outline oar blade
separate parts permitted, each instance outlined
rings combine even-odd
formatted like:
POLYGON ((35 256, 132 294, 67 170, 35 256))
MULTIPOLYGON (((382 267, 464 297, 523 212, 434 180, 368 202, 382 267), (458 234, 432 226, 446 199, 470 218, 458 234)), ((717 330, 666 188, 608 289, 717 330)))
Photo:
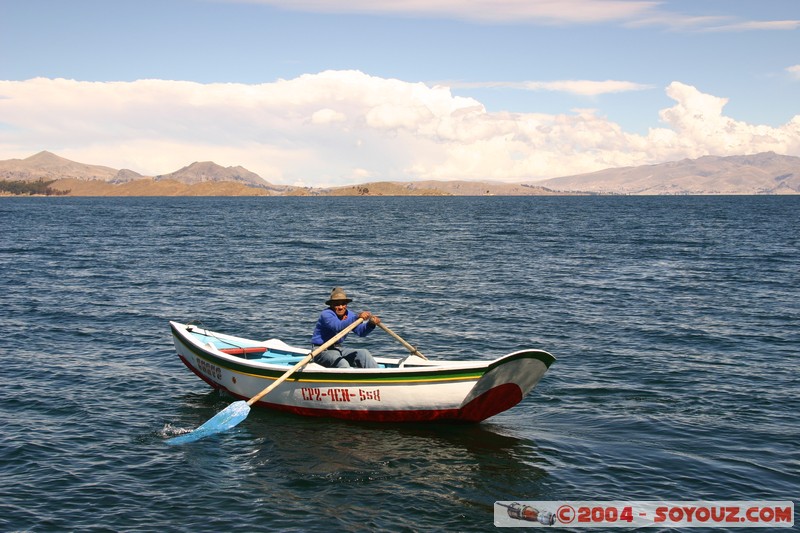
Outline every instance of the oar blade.
POLYGON ((223 432, 237 425, 249 415, 250 407, 246 401, 238 401, 231 404, 226 408, 218 413, 194 431, 174 437, 166 441, 168 445, 176 445, 190 443, 217 433, 223 432))

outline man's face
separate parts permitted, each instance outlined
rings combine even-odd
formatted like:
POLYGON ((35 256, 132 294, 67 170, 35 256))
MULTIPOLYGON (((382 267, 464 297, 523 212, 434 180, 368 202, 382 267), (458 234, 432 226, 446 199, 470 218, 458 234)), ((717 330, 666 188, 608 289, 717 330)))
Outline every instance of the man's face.
POLYGON ((340 319, 344 317, 347 311, 347 302, 334 302, 332 307, 336 314, 340 319))

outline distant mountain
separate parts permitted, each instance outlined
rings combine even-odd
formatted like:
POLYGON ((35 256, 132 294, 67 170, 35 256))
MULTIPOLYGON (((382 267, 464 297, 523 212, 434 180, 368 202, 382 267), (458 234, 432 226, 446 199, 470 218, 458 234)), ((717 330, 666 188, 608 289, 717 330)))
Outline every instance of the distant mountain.
POLYGON ((116 175, 118 171, 108 167, 78 163, 58 156, 48 151, 43 151, 25 159, 12 159, 0 162, 0 180, 27 181, 35 181, 40 179, 51 180, 69 178, 83 180, 90 180, 111 181, 116 175))
MULTIPOLYGON (((187 185, 194 185, 202 183, 237 183, 252 187, 264 188, 273 193, 284 193, 294 188, 283 186, 275 186, 264 180, 258 175, 240 166, 234 167, 223 167, 212 162, 196 162, 175 172, 150 178, 128 169, 117 170, 109 167, 83 164, 66 159, 47 151, 43 151, 25 159, 12 159, 0 162, 0 180, 15 181, 58 180, 97 181, 115 185, 119 185, 144 180, 139 186, 126 188, 120 191, 132 190, 139 191, 149 183, 164 181, 174 181, 187 185)), ((91 191, 92 187, 76 186, 81 191, 91 191)), ((223 186, 218 190, 228 193, 230 189, 223 186)), ((203 190, 214 191, 215 187, 203 187, 203 190)), ((152 190, 164 191, 164 187, 158 186, 152 190)), ((107 189, 100 188, 103 192, 107 195, 107 189)), ((178 187, 179 192, 185 190, 178 187)))
POLYGON ((555 178, 528 184, 466 181, 375 182, 342 187, 316 188, 273 185, 241 166, 224 167, 212 162, 196 162, 170 174, 148 177, 127 169, 118 170, 107 167, 74 162, 45 151, 28 158, 0 161, 0 181, 60 180, 62 190, 74 195, 95 196, 202 195, 206 196, 231 195, 402 196, 452 195, 457 196, 505 196, 571 194, 691 195, 704 194, 800 194, 800 157, 779 155, 772 152, 741 156, 710 156, 652 165, 609 169, 582 175, 555 178))
POLYGON ((800 194, 800 157, 786 156, 767 152, 753 155, 719 157, 711 156, 652 165, 633 167, 614 168, 586 174, 562 177, 536 182, 537 185, 560 191, 578 191, 594 193, 645 195, 754 194, 800 194))
POLYGON ((478 182, 461 180, 445 181, 428 180, 413 182, 374 182, 357 185, 317 189, 308 189, 306 194, 325 196, 517 196, 550 195, 562 194, 536 185, 520 184, 510 184, 499 182, 478 182))
POLYGON ((407 184, 410 188, 429 189, 437 190, 447 194, 457 196, 519 196, 542 195, 549 195, 556 194, 552 190, 538 185, 540 184, 531 184, 492 182, 479 182, 460 180, 454 180, 450 181, 427 181, 415 182, 407 184))
POLYGON ((235 182, 247 184, 252 186, 265 187, 271 185, 258 175, 240 166, 232 167, 224 167, 212 162, 195 162, 170 174, 155 176, 154 181, 173 180, 188 184, 193 184, 207 182, 235 182))
POLYGON ((110 182, 110 183, 115 184, 127 183, 128 182, 138 180, 145 178, 146 177, 134 171, 127 169, 122 169, 117 172, 110 182))

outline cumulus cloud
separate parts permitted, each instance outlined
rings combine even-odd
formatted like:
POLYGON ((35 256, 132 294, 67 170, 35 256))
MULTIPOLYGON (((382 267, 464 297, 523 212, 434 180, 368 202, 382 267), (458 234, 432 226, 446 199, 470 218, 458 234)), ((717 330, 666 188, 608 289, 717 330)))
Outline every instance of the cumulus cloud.
POLYGON ((660 112, 662 124, 643 135, 628 132, 592 109, 576 109, 564 114, 489 112, 477 99, 455 96, 450 88, 376 77, 357 71, 327 71, 264 84, 205 84, 181 81, 88 82, 40 78, 23 81, 0 81, 0 159, 26 157, 45 148, 73 160, 134 170, 147 175, 166 174, 194 161, 212 161, 225 166, 241 165, 275 183, 321 186, 356 183, 371 180, 468 179, 519 182, 587 172, 615 166, 641 165, 709 154, 727 155, 768 151, 800 156, 800 115, 782 127, 751 125, 724 115, 727 99, 703 93, 694 87, 674 81, 665 90, 676 105, 660 112))
POLYGON ((342 113, 329 108, 321 109, 313 113, 311 117, 311 122, 314 124, 327 124, 337 122, 342 122, 346 121, 346 116, 342 113))
POLYGON ((690 157, 697 157, 708 154, 721 155, 731 155, 771 151, 792 155, 800 155, 800 115, 795 116, 788 124, 778 128, 761 125, 753 125, 725 116, 722 111, 729 99, 702 93, 697 88, 674 81, 667 87, 666 94, 678 103, 674 106, 659 113, 661 119, 670 129, 652 131, 650 136, 659 139, 660 145, 669 147, 690 157))

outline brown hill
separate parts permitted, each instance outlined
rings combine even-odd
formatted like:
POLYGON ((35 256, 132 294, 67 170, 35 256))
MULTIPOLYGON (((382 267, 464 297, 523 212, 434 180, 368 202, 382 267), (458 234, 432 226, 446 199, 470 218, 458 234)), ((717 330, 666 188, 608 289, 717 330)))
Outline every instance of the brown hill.
POLYGON ((149 178, 128 169, 116 170, 111 168, 81 164, 60 157, 47 151, 23 160, 0 161, 0 179, 34 181, 40 179, 57 181, 50 186, 60 191, 68 191, 71 196, 127 196, 238 195, 280 195, 293 196, 304 195, 327 196, 433 196, 538 195, 555 193, 541 187, 524 184, 508 184, 497 182, 443 181, 405 182, 375 182, 351 186, 327 188, 314 188, 273 185, 254 173, 240 166, 224 167, 212 162, 195 162, 172 173, 149 178))
POLYGON ((61 191, 69 191, 69 196, 267 196, 271 193, 266 188, 256 188, 241 183, 229 182, 204 182, 192 184, 183 183, 173 180, 165 180, 155 181, 151 178, 145 178, 118 184, 103 182, 72 179, 57 180, 51 187, 61 191))
POLYGON ((123 169, 118 171, 114 178, 109 182, 114 184, 124 183, 144 178, 144 176, 134 171, 127 169, 123 169))
POLYGON ((50 152, 44 151, 28 158, 0 161, 0 180, 11 181, 54 181, 50 187, 59 191, 68 191, 70 196, 256 196, 283 193, 292 188, 271 185, 256 174, 240 166, 226 168, 211 162, 196 162, 173 173, 150 178, 128 169, 117 170, 107 167, 78 163, 58 156, 50 152))
POLYGON ((224 167, 209 161, 205 162, 195 162, 174 172, 169 174, 156 176, 153 181, 171 180, 189 184, 195 184, 205 182, 238 182, 261 187, 270 185, 258 175, 240 166, 232 167, 224 167))
POLYGON ((517 183, 487 182, 479 182, 459 180, 451 181, 429 181, 415 182, 409 185, 414 188, 429 189, 433 189, 448 194, 456 196, 512 196, 551 195, 558 194, 547 188, 536 185, 517 183))
POLYGON ((78 163, 58 156, 48 151, 43 151, 25 159, 12 159, 0 162, 0 180, 29 181, 35 181, 40 179, 49 180, 67 178, 72 178, 80 180, 95 180, 108 181, 112 180, 118 171, 108 167, 78 163))
POLYGON ((173 173, 149 178, 127 169, 117 170, 107 167, 77 163, 44 151, 28 158, 0 161, 0 180, 20 181, 57 180, 51 187, 60 190, 69 190, 70 195, 103 196, 262 195, 415 196, 432 195, 482 196, 593 194, 800 194, 800 158, 780 155, 771 152, 751 155, 722 157, 711 156, 653 165, 610 169, 587 174, 550 179, 532 184, 464 181, 375 182, 352 186, 328 188, 314 188, 274 185, 242 167, 223 167, 212 162, 196 162, 173 173))
POLYGON ((331 188, 315 189, 310 189, 310 194, 324 196, 441 196, 448 194, 444 192, 433 188, 423 188, 414 183, 382 182, 372 182, 367 184, 331 188))
POLYGON ((710 156, 652 165, 608 169, 586 174, 555 178, 536 183, 555 190, 638 195, 729 194, 800 194, 800 158, 767 152, 753 155, 718 157, 710 156))
POLYGON ((357 185, 330 188, 310 189, 305 189, 305 194, 309 195, 330 196, 520 196, 561 194, 542 187, 524 184, 509 184, 498 182, 442 181, 429 180, 418 182, 373 182, 357 185))

